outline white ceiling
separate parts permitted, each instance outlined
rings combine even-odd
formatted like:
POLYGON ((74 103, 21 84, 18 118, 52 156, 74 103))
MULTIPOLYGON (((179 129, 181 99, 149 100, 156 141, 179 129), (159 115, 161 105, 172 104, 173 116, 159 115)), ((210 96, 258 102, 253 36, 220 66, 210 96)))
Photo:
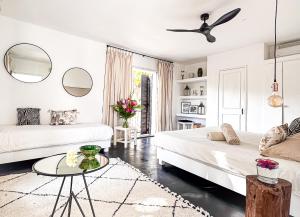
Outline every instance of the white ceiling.
MULTIPOLYGON (((158 57, 176 61, 184 61, 201 57, 219 52, 241 47, 258 42, 273 42, 274 12, 275 0, 87 0, 0 0, 1 8, 0 14, 61 31, 118 46, 158 57), (164 31, 167 28, 184 28, 191 29, 200 27, 201 21, 199 17, 201 13, 208 12, 212 15, 207 23, 212 23, 225 13, 238 7, 242 9, 239 15, 233 20, 221 26, 216 27, 211 33, 218 39, 212 44, 207 42, 203 35, 195 33, 176 33, 164 31)), ((300 0, 279 0, 278 25, 278 41, 285 41, 300 38, 300 0)))

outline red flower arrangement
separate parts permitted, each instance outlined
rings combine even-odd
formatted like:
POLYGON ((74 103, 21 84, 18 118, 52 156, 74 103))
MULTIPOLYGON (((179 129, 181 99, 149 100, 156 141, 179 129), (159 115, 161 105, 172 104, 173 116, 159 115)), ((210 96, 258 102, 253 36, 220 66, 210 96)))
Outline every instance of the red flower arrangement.
POLYGON ((137 111, 142 110, 144 107, 142 105, 138 105, 137 101, 132 99, 130 97, 126 99, 122 99, 116 102, 118 103, 112 106, 114 110, 115 111, 119 114, 120 118, 124 119, 123 127, 126 128, 128 128, 128 119, 129 119, 135 116, 137 111))
POLYGON ((269 159, 256 159, 257 165, 258 166, 262 168, 266 168, 271 170, 279 168, 278 167, 279 163, 273 160, 269 159))

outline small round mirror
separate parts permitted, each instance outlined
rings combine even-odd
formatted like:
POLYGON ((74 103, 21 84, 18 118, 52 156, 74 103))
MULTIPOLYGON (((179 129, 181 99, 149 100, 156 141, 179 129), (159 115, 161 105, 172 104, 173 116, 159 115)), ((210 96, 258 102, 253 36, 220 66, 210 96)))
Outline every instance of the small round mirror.
POLYGON ((73 96, 79 97, 87 95, 91 90, 92 88, 93 83, 92 78, 89 73, 85 70, 81 68, 75 67, 76 68, 72 68, 65 72, 64 76, 62 81, 64 89, 66 90, 66 92, 73 96))
POLYGON ((32 44, 25 43, 21 43, 13 46, 6 51, 4 58, 4 65, 7 71, 11 76, 20 81, 28 83, 33 83, 42 81, 48 77, 52 69, 52 63, 50 58, 48 54, 44 50, 37 46, 32 44))

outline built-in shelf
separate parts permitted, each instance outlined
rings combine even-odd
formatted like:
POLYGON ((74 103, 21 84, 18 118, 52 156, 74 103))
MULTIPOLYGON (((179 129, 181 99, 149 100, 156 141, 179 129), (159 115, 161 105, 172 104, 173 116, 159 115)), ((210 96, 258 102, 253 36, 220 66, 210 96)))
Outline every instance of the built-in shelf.
POLYGON ((180 99, 184 100, 188 99, 193 100, 198 100, 205 99, 208 97, 204 96, 180 96, 180 99))
POLYGON ((180 113, 175 115, 178 117, 182 117, 193 118, 206 119, 206 115, 192 114, 184 114, 180 113))
POLYGON ((198 77, 185 79, 179 80, 176 81, 179 83, 191 83, 205 81, 207 80, 207 76, 203 76, 205 77, 198 77))

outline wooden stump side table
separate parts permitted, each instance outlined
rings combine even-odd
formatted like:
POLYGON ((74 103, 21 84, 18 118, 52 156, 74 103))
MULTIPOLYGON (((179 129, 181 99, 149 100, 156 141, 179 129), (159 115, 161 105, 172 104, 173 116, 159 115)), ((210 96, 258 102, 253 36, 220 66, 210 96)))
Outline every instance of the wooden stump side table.
POLYGON ((289 217, 290 206, 291 194, 292 187, 291 183, 283 179, 279 179, 277 185, 271 185, 263 183, 258 180, 256 175, 251 175, 246 177, 247 188, 246 199, 246 212, 245 216, 248 217, 289 217))

